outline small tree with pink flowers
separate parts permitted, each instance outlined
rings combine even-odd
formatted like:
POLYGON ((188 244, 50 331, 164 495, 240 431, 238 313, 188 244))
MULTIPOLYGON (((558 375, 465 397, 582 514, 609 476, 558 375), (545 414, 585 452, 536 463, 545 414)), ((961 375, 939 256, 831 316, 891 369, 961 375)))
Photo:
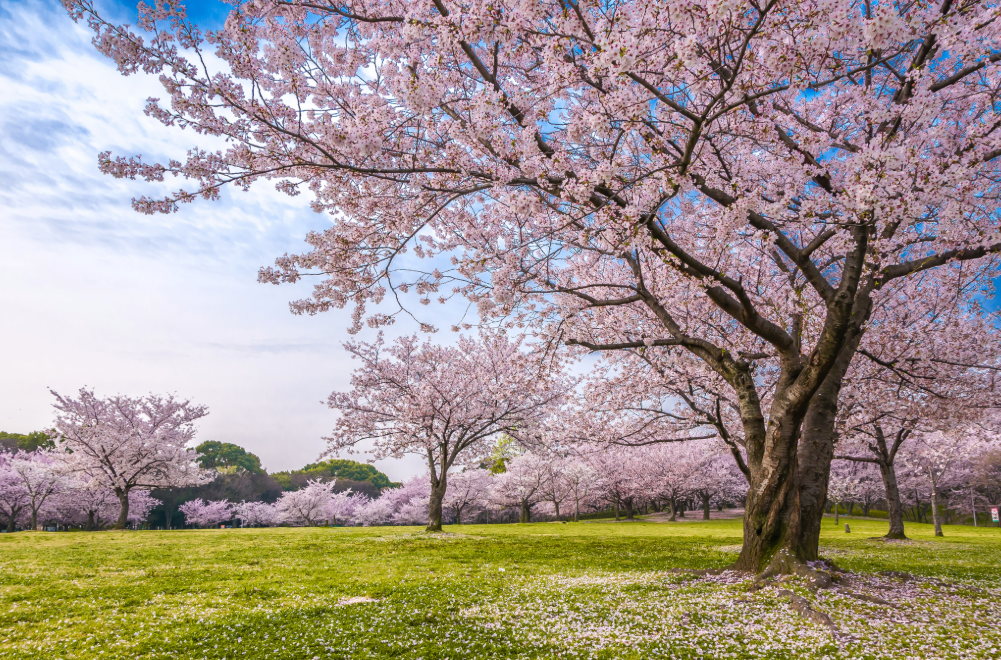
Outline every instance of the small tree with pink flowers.
POLYGON ((194 422, 207 414, 207 408, 168 396, 151 395, 137 398, 118 395, 102 399, 83 387, 76 398, 64 397, 54 392, 56 416, 54 436, 57 442, 57 455, 69 473, 113 490, 118 498, 120 507, 116 528, 123 529, 129 520, 129 493, 134 489, 145 489, 201 485, 212 480, 214 473, 202 469, 196 464, 197 454, 187 446, 195 436, 194 422))
POLYGON ((230 520, 235 516, 232 504, 228 500, 206 501, 198 497, 181 505, 177 508, 185 517, 187 524, 199 527, 213 527, 230 520))
POLYGON ((449 471, 464 458, 471 459, 488 451, 492 442, 503 432, 515 438, 529 437, 551 408, 560 402, 566 389, 552 363, 526 349, 523 339, 483 332, 477 338, 461 337, 453 347, 419 342, 416 337, 403 337, 386 347, 381 337, 374 343, 348 343, 345 348, 362 363, 352 376, 352 390, 330 394, 329 406, 343 413, 328 441, 330 453, 351 448, 362 442, 373 441, 376 458, 397 457, 413 452, 427 460, 431 484, 427 531, 441 531, 443 502, 448 488, 449 471))

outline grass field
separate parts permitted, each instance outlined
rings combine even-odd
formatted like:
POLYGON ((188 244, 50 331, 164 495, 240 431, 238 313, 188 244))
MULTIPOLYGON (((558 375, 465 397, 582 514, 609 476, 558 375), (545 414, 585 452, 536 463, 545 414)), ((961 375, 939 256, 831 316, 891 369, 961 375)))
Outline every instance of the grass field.
POLYGON ((0 536, 0 658, 273 658, 277 659, 658 658, 1001 658, 1001 529, 947 527, 945 539, 934 539, 929 526, 908 525, 909 542, 891 544, 868 539, 884 532, 885 522, 852 521, 852 535, 827 520, 822 542, 824 554, 858 576, 849 590, 810 592, 797 580, 751 592, 747 576, 731 573, 705 577, 669 571, 673 568, 720 568, 735 560, 740 541, 740 520, 672 524, 611 522, 453 527, 434 537, 414 528, 291 528, 155 532, 27 533, 0 536), (808 621, 791 610, 789 591, 807 597, 815 608, 829 614, 837 629, 808 621), (882 571, 906 572, 918 577, 880 575, 882 571))

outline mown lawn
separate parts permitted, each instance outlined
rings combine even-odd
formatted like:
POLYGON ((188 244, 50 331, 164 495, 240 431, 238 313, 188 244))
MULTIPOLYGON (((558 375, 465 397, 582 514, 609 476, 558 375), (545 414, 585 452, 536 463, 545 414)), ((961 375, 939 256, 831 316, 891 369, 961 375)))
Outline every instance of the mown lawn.
POLYGON ((935 540, 928 525, 908 525, 909 542, 892 544, 869 539, 883 532, 886 523, 851 520, 852 535, 828 519, 822 542, 824 554, 855 575, 850 588, 812 593, 798 580, 751 592, 747 576, 733 573, 704 577, 669 571, 674 568, 721 568, 734 561, 740 540, 740 521, 541 524, 451 527, 445 535, 430 536, 415 528, 339 528, 72 533, 22 533, 0 536, 0 658, 273 658, 277 659, 654 658, 1001 658, 1001 528, 946 527, 946 538, 935 540), (807 597, 815 608, 830 615, 836 629, 808 621, 789 609, 789 591, 807 597))

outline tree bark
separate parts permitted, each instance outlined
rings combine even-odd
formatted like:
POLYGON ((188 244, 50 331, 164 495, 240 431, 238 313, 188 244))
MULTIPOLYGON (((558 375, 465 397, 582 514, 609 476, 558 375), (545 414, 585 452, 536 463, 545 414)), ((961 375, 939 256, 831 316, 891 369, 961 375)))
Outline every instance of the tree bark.
POLYGON ((559 502, 554 500, 555 516, 557 521, 561 520, 560 519, 560 513, 559 502))
POLYGON ((428 524, 426 528, 427 532, 442 532, 442 511, 443 501, 446 491, 446 484, 444 479, 440 479, 438 487, 432 487, 429 500, 429 515, 428 524))
POLYGON ((840 509, 838 501, 835 500, 834 503, 834 508, 833 506, 835 517, 835 525, 839 525, 839 509, 840 509))
POLYGON ((934 527, 934 534, 937 538, 943 536, 941 519, 938 508, 937 489, 936 480, 932 474, 929 474, 932 486, 931 491, 931 508, 934 527))
POLYGON ((703 513, 703 520, 710 520, 710 515, 711 509, 710 502, 711 498, 706 495, 702 495, 703 513))
POLYGON ((527 523, 531 522, 531 514, 530 507, 527 501, 522 500, 520 510, 519 523, 527 523))
POLYGON ((884 538, 893 539, 907 539, 904 529, 903 508, 901 503, 894 463, 886 461, 879 461, 878 463, 883 481, 887 503, 889 525, 889 529, 884 538))
POLYGON ((633 503, 631 498, 624 500, 624 503, 626 511, 626 520, 635 520, 633 503))
POLYGON ((129 508, 129 499, 127 490, 123 490, 117 493, 120 503, 120 511, 118 520, 115 526, 115 530, 121 530, 126 528, 128 520, 129 508))
MULTIPOLYGON (((779 573, 794 571, 794 566, 819 559, 819 541, 835 441, 835 420, 840 390, 857 343, 853 341, 844 347, 819 388, 809 399, 801 419, 791 402, 784 411, 780 405, 773 405, 771 419, 758 454, 749 450, 749 487, 744 518, 744 545, 734 568, 756 573, 768 572, 779 573)), ((745 424, 745 436, 759 429, 745 424)))
POLYGON ((30 531, 36 531, 37 527, 37 512, 33 507, 30 516, 30 531))
POLYGON ((15 521, 16 515, 11 515, 8 519, 6 529, 7 533, 15 533, 15 521))
POLYGON ((677 521, 677 507, 675 499, 671 498, 669 501, 669 505, 671 510, 671 515, 669 521, 677 521))

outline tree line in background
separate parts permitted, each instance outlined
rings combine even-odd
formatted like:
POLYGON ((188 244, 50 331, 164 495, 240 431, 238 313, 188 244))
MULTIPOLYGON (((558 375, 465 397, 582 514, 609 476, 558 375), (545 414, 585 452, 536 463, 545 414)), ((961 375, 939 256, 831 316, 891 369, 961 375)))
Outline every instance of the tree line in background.
MULTIPOLYGON (((669 511, 671 521, 695 508, 708 520, 711 507, 745 503, 749 486, 741 455, 724 435, 668 442, 648 409, 593 396, 594 387, 629 397, 613 375, 601 370, 573 379, 545 352, 497 334, 483 333, 450 349, 403 336, 386 349, 383 342, 350 344, 348 348, 363 360, 351 378, 351 391, 330 395, 330 406, 342 412, 329 443, 331 452, 371 441, 376 458, 414 453, 427 456, 428 473, 396 485, 372 466, 342 459, 326 459, 295 471, 267 475, 257 456, 234 444, 209 441, 192 448, 195 421, 207 414, 206 408, 167 396, 101 398, 83 388, 76 399, 55 394, 56 421, 45 442, 32 451, 0 452, 0 513, 8 528, 50 526, 95 529, 142 524, 169 529, 183 525, 203 527, 238 522, 243 526, 425 524, 433 532, 445 522, 529 522, 534 519, 578 519, 579 515, 610 510, 631 520, 638 511, 669 511)), ((915 521, 930 518, 940 536, 942 523, 963 519, 1001 498, 1001 450, 993 405, 968 406, 961 421, 951 412, 933 414, 911 402, 859 395, 850 411, 831 473, 826 508, 839 516, 842 504, 867 516, 874 504, 885 504, 890 537, 902 537, 905 508, 915 521), (901 410, 926 417, 898 430, 887 453, 883 429, 900 420, 901 410)), ((938 411, 943 402, 920 402, 938 411)))

